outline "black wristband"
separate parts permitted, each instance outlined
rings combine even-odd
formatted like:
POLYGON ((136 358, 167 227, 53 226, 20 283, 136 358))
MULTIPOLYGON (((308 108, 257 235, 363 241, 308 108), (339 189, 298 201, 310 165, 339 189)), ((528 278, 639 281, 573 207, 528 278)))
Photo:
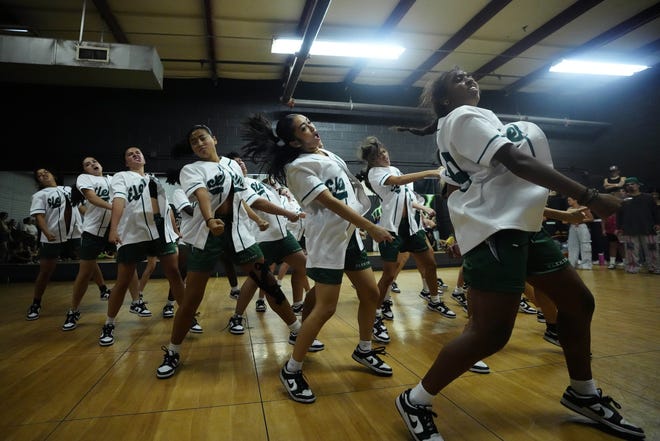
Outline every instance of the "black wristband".
POLYGON ((210 217, 205 220, 205 225, 208 226, 208 221, 214 218, 212 217, 210 217))
POLYGON ((593 188, 587 188, 583 194, 577 199, 577 201, 580 205, 587 206, 595 200, 599 195, 599 193, 597 189, 593 188))

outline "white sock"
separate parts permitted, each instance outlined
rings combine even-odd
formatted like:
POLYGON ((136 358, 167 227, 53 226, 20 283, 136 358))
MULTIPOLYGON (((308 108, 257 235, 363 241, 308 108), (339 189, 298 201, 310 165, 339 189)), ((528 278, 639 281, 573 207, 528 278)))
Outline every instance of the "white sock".
POLYGON ((106 319, 105 323, 106 325, 110 324, 114 324, 115 323, 115 319, 116 318, 107 316, 106 319))
POLYGON ((570 379, 570 385, 578 394, 583 395, 597 395, 598 393, 593 379, 587 380, 578 380, 570 379))
POLYGON ((425 279, 422 279, 423 285, 423 291, 425 292, 429 292, 429 288, 427 283, 425 279))
POLYGON ((614 257, 610 257, 609 259, 609 263, 612 265, 614 265, 616 261, 616 258, 614 257))
POLYGON ((372 344, 371 340, 367 340, 367 341, 360 340, 358 346, 361 352, 370 352, 372 349, 372 344))
POLYGON ((180 349, 181 345, 177 345, 170 342, 168 346, 168 350, 176 354, 180 352, 180 349))
POLYGON ((380 307, 376 309, 376 316, 377 318, 381 318, 382 316, 382 307, 381 309, 380 307))
POLYGON ((391 296, 389 293, 385 295, 384 301, 389 301, 391 300, 391 296))
POLYGON ((294 373, 298 371, 302 370, 302 368, 303 362, 300 362, 296 361, 291 357, 288 361, 286 365, 286 370, 290 373, 294 373))
POLYGON ((430 297, 432 303, 437 303, 441 301, 441 299, 439 295, 437 294, 430 297))
POLYGON ((431 405, 433 400, 434 396, 426 391, 422 385, 420 381, 415 387, 411 389, 410 396, 410 400, 412 404, 421 405, 431 405))
POLYGON ((464 289, 462 287, 458 287, 458 286, 454 288, 453 293, 454 294, 464 294, 464 289))
POLYGON ((240 289, 237 285, 235 286, 231 286, 230 289, 232 291, 240 291, 240 289))
POLYGON ((301 327, 301 321, 298 319, 296 319, 293 323, 288 325, 289 330, 296 334, 298 333, 301 327))

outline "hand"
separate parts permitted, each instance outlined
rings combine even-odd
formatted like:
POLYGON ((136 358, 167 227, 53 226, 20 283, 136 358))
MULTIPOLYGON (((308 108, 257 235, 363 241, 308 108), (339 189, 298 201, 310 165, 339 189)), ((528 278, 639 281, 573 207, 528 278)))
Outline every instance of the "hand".
POLYGON ((258 227, 260 231, 264 231, 268 229, 269 227, 269 222, 263 219, 259 219, 257 222, 258 227))
POLYGON ((56 240, 56 238, 55 234, 54 234, 49 231, 48 232, 44 232, 44 234, 50 243, 56 240))
POLYGON ((393 238, 391 234, 385 229, 377 225, 373 224, 366 232, 378 243, 385 241, 388 242, 392 242, 393 238))
POLYGON ((113 231, 111 230, 108 237, 108 242, 113 244, 118 245, 122 244, 122 242, 117 232, 118 231, 113 231))
POLYGON ((287 216, 286 216, 289 221, 292 222, 296 222, 301 218, 303 213, 302 212, 298 213, 294 212, 288 212, 287 216))
POLYGON ((212 218, 207 221, 207 226, 211 232, 214 236, 218 236, 224 233, 224 229, 225 225, 223 221, 221 219, 213 218, 212 218))
POLYGON ((583 223, 585 216, 585 211, 589 209, 588 207, 581 207, 579 208, 570 208, 566 210, 567 214, 567 218, 565 222, 573 223, 574 224, 583 223))
POLYGON ((589 209, 603 219, 605 219, 617 211, 618 211, 621 206, 621 200, 617 197, 610 194, 606 194, 600 193, 589 205, 589 209))

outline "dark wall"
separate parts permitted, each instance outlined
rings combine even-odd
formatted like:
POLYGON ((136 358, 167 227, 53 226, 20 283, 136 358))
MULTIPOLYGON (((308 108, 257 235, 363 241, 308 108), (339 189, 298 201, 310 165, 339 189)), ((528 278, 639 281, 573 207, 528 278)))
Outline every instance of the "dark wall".
MULTIPOLYGON (((387 114, 373 115, 357 112, 289 108, 278 103, 281 82, 261 82, 219 81, 216 86, 207 80, 166 80, 163 91, 61 87, 0 83, 0 91, 6 111, 2 121, 5 151, 17 159, 3 161, 0 169, 18 171, 47 167, 59 173, 75 175, 80 172, 82 157, 92 154, 101 161, 106 172, 124 170, 123 151, 128 146, 140 146, 147 158, 147 171, 164 172, 171 167, 179 167, 193 157, 174 161, 170 156, 170 149, 182 139, 192 124, 203 123, 211 127, 218 137, 220 152, 238 150, 242 143, 239 132, 241 119, 253 112, 264 112, 273 117, 293 111, 306 114, 315 122, 327 148, 343 156, 354 173, 360 169, 356 154, 360 140, 369 135, 376 135, 390 148, 393 164, 405 172, 416 171, 437 165, 433 136, 422 137, 391 131, 389 127, 396 124, 420 126, 428 122, 422 118, 387 114)), ((653 68, 637 77, 621 79, 614 87, 591 94, 546 96, 523 94, 504 96, 483 91, 481 105, 499 113, 608 122, 612 127, 602 129, 540 124, 549 136, 556 168, 587 184, 600 185, 610 164, 618 164, 625 176, 637 175, 650 188, 660 186, 657 170, 658 152, 658 75, 653 68)), ((301 83, 293 95, 300 99, 365 102, 401 106, 416 106, 419 90, 354 86, 350 91, 339 85, 321 86, 301 83)), ((249 172, 258 172, 253 164, 248 164, 249 172)))

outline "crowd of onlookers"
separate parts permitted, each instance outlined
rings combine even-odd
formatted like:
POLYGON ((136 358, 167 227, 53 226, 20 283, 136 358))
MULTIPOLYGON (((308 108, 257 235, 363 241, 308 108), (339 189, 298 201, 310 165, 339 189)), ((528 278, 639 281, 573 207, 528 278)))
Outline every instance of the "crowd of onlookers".
POLYGON ((39 232, 34 218, 30 216, 26 217, 19 223, 14 218, 10 219, 8 213, 4 211, 0 213, 0 263, 34 263, 38 262, 38 252, 39 248, 38 237, 39 232))

